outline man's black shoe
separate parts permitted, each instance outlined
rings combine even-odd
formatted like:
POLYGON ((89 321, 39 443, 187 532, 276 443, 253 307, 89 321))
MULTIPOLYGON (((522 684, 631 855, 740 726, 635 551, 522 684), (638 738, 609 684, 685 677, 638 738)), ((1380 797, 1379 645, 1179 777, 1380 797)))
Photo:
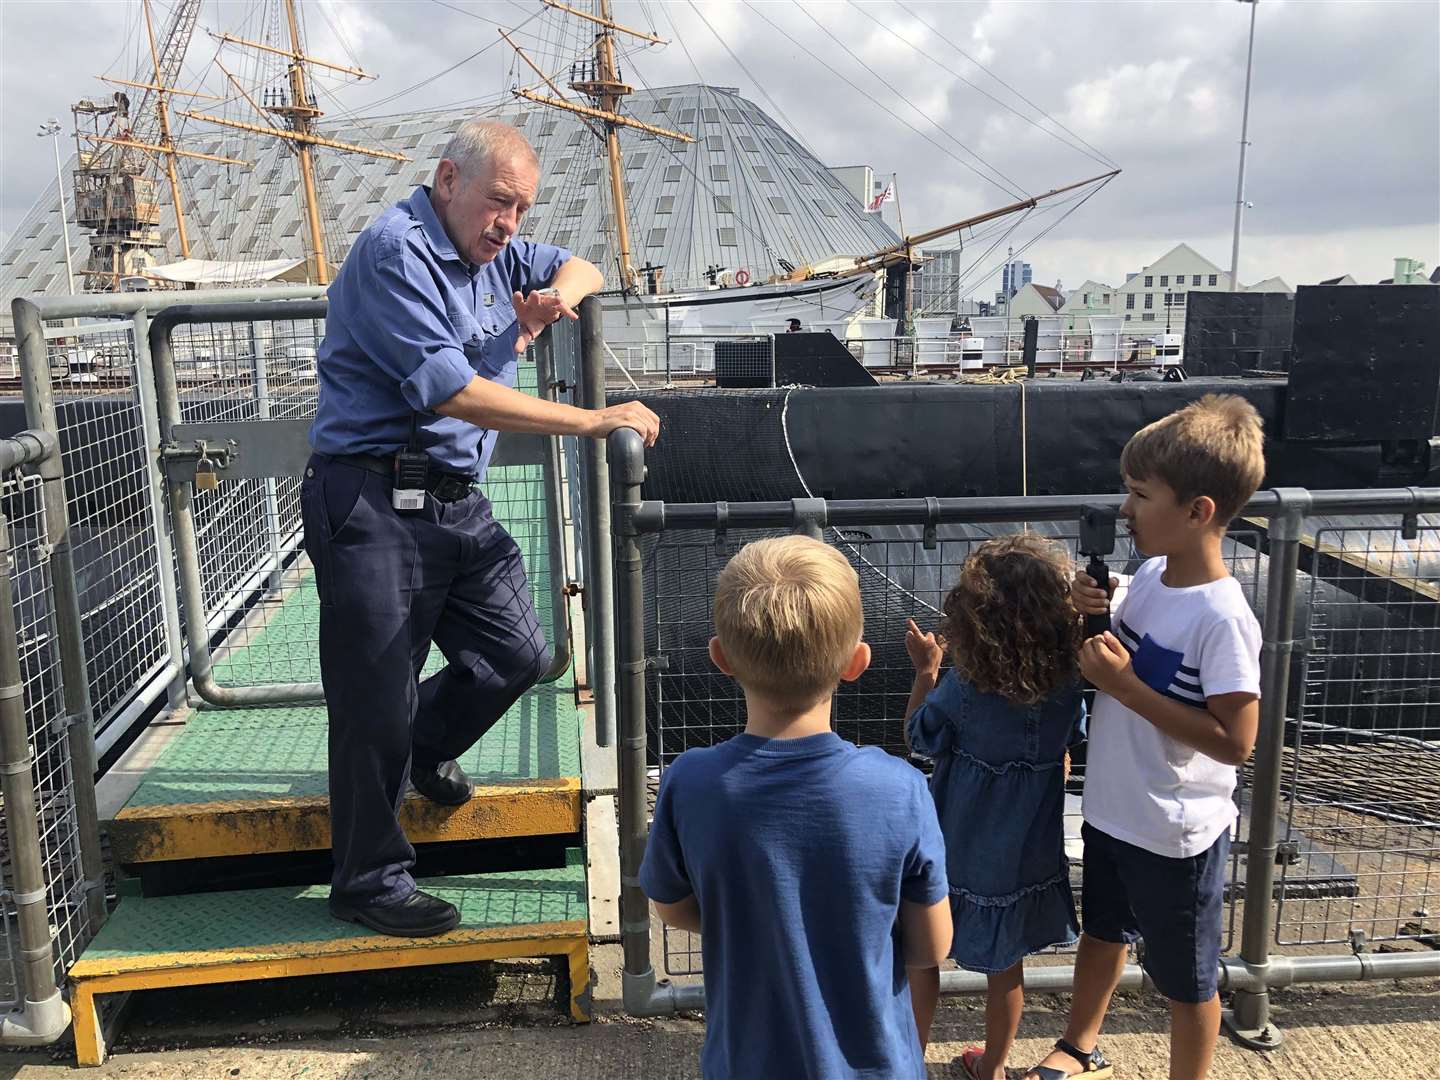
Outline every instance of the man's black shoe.
POLYGON ((436 769, 412 767, 411 782, 415 789, 426 798, 440 805, 455 806, 468 801, 474 794, 474 786, 456 762, 452 760, 441 763, 436 769))
POLYGON ((405 937, 424 937, 438 935, 455 928, 459 922, 459 913, 453 905, 423 892, 416 890, 398 903, 349 905, 330 900, 330 911, 336 918, 360 923, 382 934, 405 937))

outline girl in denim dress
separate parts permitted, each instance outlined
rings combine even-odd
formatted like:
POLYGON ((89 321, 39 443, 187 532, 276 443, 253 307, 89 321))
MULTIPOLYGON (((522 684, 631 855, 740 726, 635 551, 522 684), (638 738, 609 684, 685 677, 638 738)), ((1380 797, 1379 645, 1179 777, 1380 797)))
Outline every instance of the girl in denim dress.
MULTIPOLYGON (((1022 966, 1025 955, 1077 941, 1078 928, 1063 845, 1063 801, 1068 747, 1083 734, 1083 707, 1076 655, 1082 633, 1070 599, 1070 569, 1065 550, 1036 535, 1021 534, 990 539, 973 550, 945 601, 940 640, 910 622, 905 645, 917 671, 906 713, 906 740, 911 750, 934 760, 931 788, 945 841, 954 933, 951 957, 963 968, 987 974, 986 1046, 968 1049, 960 1059, 967 1075, 975 1080, 1001 1080, 1023 1008, 1022 966), (941 678, 939 669, 947 649, 954 667, 941 678)), ((928 1030, 938 995, 938 973, 912 972, 912 996, 922 1032, 928 1030)))

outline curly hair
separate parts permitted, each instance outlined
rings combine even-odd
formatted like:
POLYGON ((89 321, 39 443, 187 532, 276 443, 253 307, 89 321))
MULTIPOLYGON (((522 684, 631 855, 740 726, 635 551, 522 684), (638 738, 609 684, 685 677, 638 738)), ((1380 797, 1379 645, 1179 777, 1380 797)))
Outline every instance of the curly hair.
POLYGON ((1070 598, 1070 561, 1064 549, 1036 534, 1022 533, 989 539, 974 550, 966 560, 959 579, 944 599, 942 631, 957 672, 981 690, 1022 705, 1038 703, 1077 675, 1077 653, 1081 638, 1080 624, 1070 598))

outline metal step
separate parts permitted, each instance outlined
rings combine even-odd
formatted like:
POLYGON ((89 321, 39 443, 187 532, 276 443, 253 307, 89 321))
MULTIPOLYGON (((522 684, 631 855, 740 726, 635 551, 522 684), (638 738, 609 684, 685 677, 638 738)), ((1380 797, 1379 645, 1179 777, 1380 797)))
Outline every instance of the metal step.
POLYGON ((460 927, 441 936, 419 939, 387 937, 329 915, 327 886, 275 888, 155 898, 126 896, 70 972, 77 1058, 80 1065, 101 1065, 107 1052, 98 1019, 97 997, 114 993, 285 977, 512 958, 553 956, 566 958, 570 980, 569 1009, 575 1022, 589 1021, 590 977, 587 931, 587 888, 584 858, 578 849, 568 850, 564 867, 425 879, 420 887, 456 905, 461 915, 460 927))
MULTIPOLYGON (((108 826, 114 860, 121 865, 227 856, 322 850, 329 847, 325 713, 323 708, 201 710, 165 747, 129 799, 108 826)), ((413 843, 574 834, 581 832, 580 717, 569 676, 529 691, 460 762, 477 787, 476 797, 459 807, 440 807, 411 792, 402 810, 402 822, 413 843)))

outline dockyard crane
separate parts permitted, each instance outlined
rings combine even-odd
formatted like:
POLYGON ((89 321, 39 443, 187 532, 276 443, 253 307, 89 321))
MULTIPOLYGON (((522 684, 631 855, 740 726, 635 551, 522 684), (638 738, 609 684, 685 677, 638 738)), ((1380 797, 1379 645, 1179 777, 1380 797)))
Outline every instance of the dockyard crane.
POLYGON ((141 92, 135 101, 121 89, 100 101, 84 99, 72 106, 77 144, 77 166, 73 177, 77 225, 94 230, 85 272, 87 286, 117 289, 123 276, 142 272, 163 245, 158 232, 161 216, 155 181, 149 174, 153 164, 163 168, 167 177, 181 256, 188 257, 191 249, 176 158, 186 157, 239 165, 249 164, 232 158, 178 149, 170 123, 169 97, 210 98, 214 96, 195 91, 182 91, 175 86, 196 22, 202 0, 178 0, 162 33, 157 36, 149 0, 141 0, 150 61, 132 80, 113 75, 98 76, 104 81, 141 92))

